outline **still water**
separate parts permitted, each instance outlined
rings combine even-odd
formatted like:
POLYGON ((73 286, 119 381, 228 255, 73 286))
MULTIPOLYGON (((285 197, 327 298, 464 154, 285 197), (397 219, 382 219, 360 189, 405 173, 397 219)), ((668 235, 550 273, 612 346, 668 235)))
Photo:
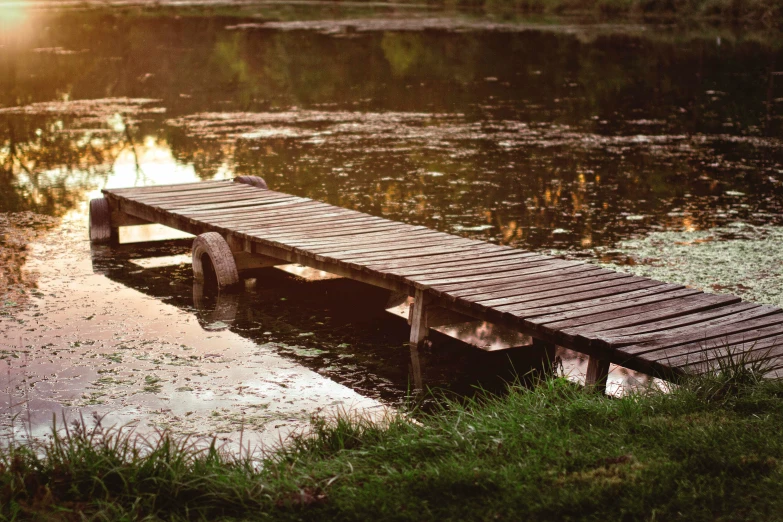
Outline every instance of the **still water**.
MULTIPOLYGON (((386 294, 339 278, 302 277, 275 269, 263 271, 239 294, 218 302, 193 287, 186 241, 91 249, 86 239, 86 202, 105 188, 261 175, 274 189, 397 220, 516 247, 617 262, 611 250, 624 241, 669 232, 696 233, 738 223, 762 228, 783 226, 783 37, 765 30, 507 19, 414 6, 372 7, 313 3, 93 8, 14 3, 0 9, 0 212, 12 212, 0 224, 0 321, 7 402, 4 424, 27 419, 26 430, 42 434, 54 413, 109 415, 109 419, 202 434, 221 433, 228 439, 250 425, 269 441, 306 424, 311 413, 352 407, 378 412, 404 401, 414 384, 405 322, 385 311, 386 294)), ((465 394, 477 384, 493 389, 509 378, 509 351, 486 352, 441 337, 421 361, 424 384, 465 394)), ((461 335, 486 348, 500 343, 525 344, 485 325, 463 325, 461 335)), ((616 368, 613 387, 634 383, 634 376, 616 368)), ((125 236, 126 243, 164 236, 145 230, 125 236)), ((511 361, 524 370, 526 362, 515 351, 511 361)), ((569 368, 577 370, 585 363, 571 355, 569 368)))

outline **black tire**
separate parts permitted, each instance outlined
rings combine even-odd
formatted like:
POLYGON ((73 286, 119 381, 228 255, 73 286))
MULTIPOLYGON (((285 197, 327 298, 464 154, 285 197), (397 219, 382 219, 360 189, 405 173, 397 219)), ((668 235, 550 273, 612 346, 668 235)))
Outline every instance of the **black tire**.
POLYGON ((207 272, 213 271, 218 289, 222 289, 234 286, 239 282, 238 270, 232 253, 225 239, 218 232, 208 232, 198 236, 193 242, 192 251, 192 267, 195 279, 200 282, 205 282, 205 265, 208 260, 207 272))
POLYGON ((260 177, 256 176, 247 176, 243 175, 234 178, 234 182, 247 184, 255 187, 265 189, 269 189, 264 179, 260 177))
POLYGON ((89 234, 91 242, 96 243, 107 243, 111 242, 113 234, 111 224, 111 209, 108 202, 105 198, 98 198, 90 200, 89 223, 89 234))

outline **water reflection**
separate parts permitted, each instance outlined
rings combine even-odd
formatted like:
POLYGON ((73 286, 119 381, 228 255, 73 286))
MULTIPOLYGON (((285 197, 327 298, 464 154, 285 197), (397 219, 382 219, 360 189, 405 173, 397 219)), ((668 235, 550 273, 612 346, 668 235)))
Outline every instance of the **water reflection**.
MULTIPOLYGON (((42 436, 50 429, 53 414, 74 418, 82 413, 90 423, 92 414, 105 417, 105 425, 129 424, 145 435, 157 429, 171 429, 180 434, 213 435, 236 444, 243 429, 246 443, 275 444, 292 431, 306 428, 313 413, 334 414, 341 409, 383 416, 385 406, 307 368, 281 353, 279 343, 251 339, 223 327, 213 327, 226 314, 203 298, 200 310, 193 306, 192 277, 157 282, 142 277, 156 271, 114 256, 109 247, 97 247, 94 255, 107 259, 96 275, 93 271, 83 218, 74 222, 66 218, 55 232, 32 243, 24 271, 35 274, 41 291, 30 292, 27 303, 2 303, 0 323, 4 336, 0 344, 0 438, 42 436), (104 276, 120 270, 138 279, 138 289, 119 284, 104 276), (172 299, 161 294, 171 282, 167 295, 188 303, 184 309, 171 304, 172 299), (157 290, 154 296, 144 292, 151 283, 157 290)), ((158 245, 155 251, 176 255, 188 245, 181 241, 168 246, 158 245)), ((302 342, 288 348, 302 350, 302 342)))
MULTIPOLYGON (((523 374, 538 360, 529 353, 505 354, 492 357, 475 348, 436 334, 435 344, 420 356, 427 362, 418 369, 422 374, 416 375, 411 365, 407 342, 408 324, 385 311, 388 292, 342 278, 326 277, 305 278, 290 274, 301 270, 291 267, 259 269, 252 275, 255 282, 237 293, 211 291, 193 280, 189 262, 163 266, 147 261, 155 254, 165 254, 168 259, 185 260, 188 247, 148 243, 123 246, 112 249, 93 247, 93 268, 112 280, 195 314, 203 329, 210 332, 229 330, 260 343, 272 343, 285 355, 308 367, 364 394, 396 403, 404 399, 410 382, 420 381, 429 388, 443 388, 469 394, 477 383, 488 389, 500 390, 517 372, 523 374), (515 369, 507 365, 509 354, 520 361, 515 369)), ((473 330, 465 339, 480 335, 480 331, 473 330)))
MULTIPOLYGON (((388 309, 388 292, 326 273, 294 265, 260 269, 244 274, 248 283, 238 292, 218 292, 192 280, 187 241, 123 245, 115 248, 93 247, 92 257, 93 269, 113 280, 195 314, 202 328, 207 332, 232 331, 259 344, 272 343, 282 355, 365 395, 394 403, 405 401, 407 393, 439 388, 468 396, 480 389, 499 392, 510 382, 533 371, 558 371, 578 381, 583 381, 587 360, 583 355, 559 348, 557 353, 548 354, 532 346, 531 338, 498 325, 478 321, 458 322, 433 328, 430 337, 433 342, 421 349, 407 348, 409 299, 392 309, 388 309)), ((610 377, 609 392, 619 394, 647 383, 649 378, 616 366, 610 377)))
MULTIPOLYGON (((38 415, 44 422, 55 406, 118 405, 119 419, 160 416, 161 424, 186 428, 218 402, 220 420, 235 405, 272 404, 261 396, 274 397, 273 415, 254 414, 260 427, 277 417, 300 417, 273 388, 294 383, 292 395, 306 398, 312 382, 325 396, 347 401, 358 390, 385 401, 400 401, 412 382, 470 394, 476 382, 496 390, 509 375, 509 356, 523 369, 530 365, 527 340, 478 325, 464 325, 474 344, 492 347, 501 342, 523 348, 486 353, 442 337, 431 349, 410 356, 405 325, 385 312, 386 294, 343 279, 309 281, 277 269, 260 270, 242 293, 217 297, 192 284, 186 243, 146 245, 161 229, 152 227, 123 230, 121 240, 136 245, 94 251, 95 275, 85 245, 84 203, 103 188, 228 178, 242 174, 263 176, 273 188, 398 220, 518 247, 571 249, 577 254, 656 230, 710 228, 734 221, 779 225, 783 219, 783 153, 780 110, 783 88, 774 64, 783 63, 780 34, 726 30, 597 26, 548 26, 413 14, 407 7, 381 8, 369 22, 367 8, 329 5, 310 8, 232 6, 219 13, 197 9, 35 10, 17 4, 0 12, 0 212, 32 211, 63 220, 56 234, 71 237, 75 257, 60 259, 64 242, 16 235, 39 225, 2 223, 3 305, 4 358, 16 350, 33 360, 38 415), (199 375, 181 344, 192 344, 210 373, 199 375), (105 389, 124 382, 145 398, 136 414, 137 398, 105 389), (244 361, 249 352, 251 371, 225 367, 231 357, 244 361), (128 304, 94 297, 105 290, 129 298, 128 304), (171 413, 165 395, 185 402, 184 410, 171 413), (256 393, 251 399, 230 388, 239 381, 256 393), (134 363, 113 369, 111 356, 134 363), (213 398, 195 414, 189 405, 213 398), (72 345, 95 340, 97 349, 72 345), (267 367, 281 379, 266 378, 267 367)), ((634 376, 617 368, 609 388, 631 382, 634 376)), ((584 362, 579 356, 560 353, 577 371, 584 362)), ((14 372, 28 365, 13 358, 14 372)), ((236 429, 235 418, 220 429, 236 429)))
POLYGON ((357 38, 339 38, 305 30, 279 31, 274 26, 235 28, 241 20, 106 15, 102 12, 42 14, 45 30, 29 41, 3 32, 0 128, 3 210, 33 209, 60 215, 97 186, 227 177, 234 174, 261 175, 275 188, 396 219, 518 246, 590 248, 653 230, 688 227, 705 228, 740 219, 756 223, 780 222, 781 198, 780 114, 774 112, 783 87, 769 75, 773 63, 781 63, 776 36, 726 39, 718 48, 712 38, 682 37, 675 33, 604 28, 586 39, 577 31, 535 31, 530 25, 499 31, 487 26, 459 34, 446 20, 428 32, 390 26, 361 32, 357 38))

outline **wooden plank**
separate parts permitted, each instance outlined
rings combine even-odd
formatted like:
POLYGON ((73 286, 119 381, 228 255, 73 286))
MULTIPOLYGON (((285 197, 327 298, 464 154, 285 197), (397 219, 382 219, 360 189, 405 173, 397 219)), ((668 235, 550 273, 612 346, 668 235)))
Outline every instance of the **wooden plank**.
POLYGON ((180 216, 174 216, 164 211, 147 206, 140 203, 117 196, 110 193, 105 193, 105 198, 110 199, 117 210, 138 218, 144 219, 151 222, 158 223, 196 235, 198 235, 206 231, 204 225, 191 223, 189 220, 180 216))
POLYGON ((506 306, 557 297, 566 298, 575 294, 583 294, 587 292, 621 286, 625 286, 636 283, 648 281, 648 279, 633 276, 629 274, 618 274, 618 277, 610 278, 595 282, 588 282, 584 284, 577 284, 557 289, 550 290, 545 287, 540 287, 538 291, 528 292, 523 292, 518 295, 509 297, 490 299, 474 302, 475 306, 495 308, 499 306, 506 306))
MULTIPOLYGON (((263 223, 249 223, 245 225, 228 225, 234 227, 237 231, 263 233, 264 230, 276 225, 291 224, 296 223, 304 225, 318 223, 324 225, 339 222, 342 218, 346 218, 351 216, 344 213, 336 212, 327 212, 312 216, 293 216, 269 221, 267 220, 263 223)), ((371 218, 364 221, 368 223, 377 222, 393 223, 377 218, 373 219, 371 218)))
POLYGON ((407 268, 443 265, 470 259, 476 260, 481 259, 485 260, 496 259, 505 256, 513 255, 518 252, 514 249, 487 243, 481 252, 476 251, 464 252, 446 256, 440 256, 436 258, 428 258, 404 260, 381 260, 367 264, 376 270, 383 271, 393 275, 397 275, 397 271, 401 271, 407 268))
POLYGON ((411 279, 423 284, 429 284, 439 292, 443 293, 447 292, 451 289, 460 289, 495 280, 501 280, 518 276, 526 276, 530 274, 549 272, 555 271, 576 266, 573 262, 556 259, 537 262, 528 264, 521 268, 517 268, 507 271, 481 275, 447 278, 439 278, 436 276, 432 278, 420 277, 411 279))
MULTIPOLYGON (((206 204, 227 203, 246 200, 258 199, 257 194, 239 192, 235 193, 229 193, 219 196, 215 195, 208 197, 200 197, 184 198, 180 200, 174 200, 168 199, 156 202, 140 202, 151 206, 172 211, 185 211, 206 204)), ((294 196, 285 196, 287 197, 266 198, 273 201, 282 201, 293 200, 294 196)))
POLYGON ((365 247, 357 245, 346 247, 351 250, 339 249, 338 251, 334 245, 326 247, 316 248, 307 247, 302 249, 321 255, 325 255, 337 257, 341 259, 347 256, 366 255, 371 255, 403 250, 413 250, 427 248, 432 249, 440 247, 456 248, 459 247, 463 248, 474 246, 471 241, 453 237, 445 237, 413 236, 406 240, 388 241, 379 245, 372 245, 365 247))
POLYGON ((512 297, 528 291, 538 292, 540 287, 545 286, 550 289, 564 288, 575 283, 580 284, 586 282, 583 280, 592 278, 599 282, 603 278, 616 276, 617 272, 602 269, 595 266, 586 265, 572 268, 566 268, 548 273, 540 273, 506 280, 507 284, 479 287, 475 289, 455 290, 449 291, 444 297, 454 300, 460 300, 473 302, 502 297, 512 297))
POLYGON ((673 285, 669 285, 656 281, 649 280, 634 283, 628 287, 618 287, 596 292, 588 292, 584 294, 575 294, 560 302, 551 299, 544 302, 535 302, 509 305, 501 307, 495 307, 494 310, 521 319, 563 311, 572 310, 576 308, 593 306, 642 296, 660 291, 668 291, 673 285), (657 291, 656 287, 663 287, 657 291))
MULTIPOLYGON (((312 212, 320 209, 324 211, 335 212, 340 212, 346 214, 350 214, 359 215, 367 217, 372 217, 368 214, 346 208, 336 207, 327 203, 307 198, 297 198, 294 196, 288 196, 292 199, 303 199, 313 203, 307 207, 312 207, 312 212)), ((234 215, 231 219, 238 219, 247 218, 251 216, 234 215)), ((278 198, 273 198, 269 197, 265 199, 280 199, 278 198)))
POLYGON ((214 216, 219 216, 225 218, 245 216, 245 217, 252 216, 254 212, 270 212, 274 210, 292 209, 296 208, 303 209, 310 209, 318 203, 306 198, 297 198, 293 197, 284 199, 258 199, 242 200, 234 202, 224 202, 200 205, 195 207, 182 209, 177 209, 177 212, 187 217, 195 219, 202 219, 214 216))
MULTIPOLYGON (((376 230, 359 230, 351 232, 350 235, 343 236, 348 244, 344 245, 337 243, 319 243, 315 245, 308 243, 314 238, 295 240, 283 239, 286 243, 291 245, 299 251, 322 255, 379 252, 388 249, 415 248, 425 242, 434 244, 433 240, 437 241, 437 237, 433 238, 426 229, 407 232, 405 241, 399 240, 391 241, 387 239, 390 228, 380 228, 376 230)), ((340 239, 339 236, 330 239, 340 239)))
MULTIPOLYGON (((429 247, 423 246, 412 247, 401 250, 395 252, 393 257, 402 259, 416 257, 436 255, 463 251, 473 247, 470 245, 459 244, 455 242, 453 246, 439 245, 429 247)), ((381 259, 386 259, 390 257, 389 253, 385 252, 373 252, 362 254, 328 254, 330 255, 313 254, 316 259, 330 259, 337 262, 352 265, 363 265, 366 260, 381 259)), ((419 288, 424 287, 419 284, 419 288)))
MULTIPOLYGON (((221 229, 225 231, 231 231, 217 223, 211 223, 207 220, 195 220, 178 214, 174 211, 144 204, 125 198, 120 198, 116 200, 118 204, 128 208, 134 208, 136 212, 144 213, 152 217, 157 216, 166 216, 166 219, 173 219, 178 223, 191 229, 202 230, 206 228, 221 229)), ((110 196, 115 198, 118 196, 110 196)))
POLYGON ((423 268, 418 267, 394 271, 398 275, 404 275, 407 277, 414 277, 424 275, 455 275, 461 272, 469 270, 478 270, 500 268, 518 264, 522 264, 532 261, 554 259, 550 256, 543 256, 528 252, 520 251, 517 255, 504 257, 499 259, 496 258, 477 263, 455 262, 423 268))
POLYGON ((676 333, 687 332, 697 328, 702 328, 717 324, 730 323, 776 313, 778 309, 750 303, 739 302, 731 305, 713 308, 631 327, 619 328, 592 333, 593 342, 609 345, 619 345, 635 344, 658 338, 661 331, 676 333))
MULTIPOLYGON (((694 316, 699 312, 724 307, 728 305, 739 303, 740 299, 734 296, 713 296, 709 294, 695 296, 691 299, 667 304, 661 304, 657 309, 607 320, 564 329, 558 331, 558 337, 573 342, 583 343, 600 341, 596 336, 613 335, 613 330, 620 329, 631 331, 635 329, 637 334, 648 332, 655 332, 660 329, 660 324, 669 324, 673 321, 688 322, 687 317, 694 316)), ((607 346, 607 342, 599 342, 600 346, 607 346)), ((698 319, 690 319, 691 323, 697 323, 698 319)))
POLYGON ((558 258, 548 258, 544 256, 527 256, 525 257, 517 257, 513 261, 500 264, 496 263, 489 266, 466 268, 452 268, 448 270, 436 271, 421 271, 417 274, 406 274, 407 278, 419 280, 428 279, 457 280, 462 278, 486 276, 496 275, 501 276, 506 273, 510 273, 531 267, 551 264, 557 262, 558 258))
MULTIPOLYGON (((225 183, 209 187, 197 187, 186 189, 175 190, 171 189, 163 192, 157 191, 144 193, 118 194, 142 203, 155 204, 160 201, 184 199, 195 197, 206 197, 223 195, 227 193, 232 193, 239 194, 248 192, 245 189, 248 185, 237 184, 233 183, 225 183)), ((266 194, 283 194, 270 191, 262 191, 266 194)), ((256 189, 251 188, 254 192, 256 189)))
POLYGON ((493 281, 504 281, 516 277, 526 277, 530 274, 537 274, 545 272, 555 272, 575 266, 571 262, 555 258, 547 260, 538 260, 515 266, 503 271, 496 270, 485 273, 456 277, 435 275, 431 277, 419 276, 412 279, 431 285, 442 292, 446 292, 450 289, 470 288, 478 284, 489 284, 493 281))
POLYGON ((513 289, 477 294, 457 299, 465 302, 476 303, 484 303, 491 300, 506 298, 513 298, 522 295, 562 289, 575 288, 586 285, 612 280, 625 279, 631 275, 614 272, 606 272, 600 270, 593 271, 562 274, 557 271, 554 275, 544 278, 538 278, 529 275, 527 284, 513 289))
MULTIPOLYGON (((466 252, 478 249, 483 248, 484 244, 479 244, 466 246, 460 245, 453 247, 445 247, 423 248, 418 249, 394 256, 397 259, 417 258, 454 253, 466 252)), ((359 257, 352 256, 341 257, 338 261, 359 265, 365 265, 370 262, 381 260, 387 260, 389 256, 382 254, 358 254, 359 257)))
POLYGON ((374 245, 363 247, 356 245, 350 246, 338 245, 333 245, 318 247, 305 246, 301 249, 317 254, 340 257, 364 254, 369 254, 421 248, 433 248, 439 246, 472 246, 473 242, 453 236, 443 236, 439 234, 437 236, 421 235, 409 235, 408 239, 400 239, 396 241, 386 241, 379 245, 374 245))
POLYGON ((342 245, 335 243, 328 244, 324 243, 313 244, 290 241, 296 248, 319 254, 327 255, 333 253, 339 248, 352 250, 340 250, 339 252, 344 254, 353 253, 364 253, 381 252, 393 249, 398 250, 402 248, 417 248, 424 242, 430 246, 445 242, 442 238, 428 234, 426 229, 408 232, 403 236, 391 235, 383 235, 389 230, 383 230, 376 234, 358 234, 346 237, 348 244, 342 245))
POLYGON ((443 234, 424 227, 416 227, 406 228, 402 230, 396 227, 371 234, 367 234, 357 233, 353 235, 338 237, 292 239, 291 244, 299 248, 306 248, 312 250, 323 248, 334 248, 338 246, 345 248, 362 247, 366 247, 372 245, 380 245, 401 240, 413 238, 421 238, 425 237, 433 239, 442 238, 443 234))
POLYGON ((727 336, 723 339, 713 339, 698 343, 691 343, 667 348, 642 355, 641 358, 651 362, 672 367, 685 367, 700 361, 716 359, 730 351, 737 357, 744 352, 757 352, 783 344, 783 323, 779 323, 737 334, 727 336))
MULTIPOLYGON (((362 222, 358 225, 354 224, 350 226, 348 231, 350 235, 343 237, 336 237, 322 236, 321 233, 329 233, 330 228, 318 231, 309 237, 294 237, 290 240, 300 247, 324 248, 340 246, 352 247, 356 245, 364 245, 369 240, 377 240, 377 238, 388 238, 388 240, 395 240, 402 237, 403 238, 410 234, 425 235, 436 237, 441 234, 424 226, 404 225, 392 222, 387 222, 395 225, 376 231, 368 231, 373 237, 367 237, 367 235, 362 233, 364 229, 362 222), (354 229, 352 235, 350 229, 354 229)), ((296 234, 302 234, 302 231, 297 231, 296 234)))
POLYGON ((161 208, 196 221, 219 221, 225 226, 230 226, 229 221, 243 215, 247 218, 262 215, 267 212, 280 212, 285 211, 292 213, 297 209, 296 207, 302 205, 302 210, 306 209, 307 202, 293 199, 268 200, 264 202, 256 200, 245 200, 241 198, 230 202, 220 202, 184 207, 171 207, 161 206, 161 208))
POLYGON ((146 220, 132 216, 120 211, 115 210, 111 212, 110 221, 112 229, 124 226, 133 226, 150 224, 150 222, 146 220))
POLYGON ((251 253, 264 255, 294 263, 300 264, 328 272, 392 291, 414 295, 415 291, 412 285, 402 282, 381 277, 379 274, 367 273, 334 263, 327 263, 303 256, 295 252, 285 250, 276 246, 258 242, 252 238, 245 238, 251 241, 251 253))
POLYGON ((330 217, 326 218, 320 218, 305 222, 289 220, 281 220, 261 225, 257 224, 248 226, 238 225, 233 226, 237 230, 248 230, 254 233, 260 234, 269 233, 289 233, 294 237, 298 233, 303 237, 316 237, 320 234, 324 234, 334 231, 351 228, 358 230, 369 224, 373 224, 377 225, 382 223, 388 226, 391 222, 385 220, 371 219, 364 217, 343 217, 339 218, 330 217))
POLYGON ((605 313, 610 314, 614 313, 618 314, 646 305, 655 306, 666 301, 694 295, 701 295, 701 291, 686 288, 680 285, 668 285, 668 287, 661 287, 658 291, 652 292, 644 291, 641 296, 636 296, 629 299, 608 301, 604 300, 593 305, 583 305, 575 308, 571 307, 565 310, 555 310, 525 319, 526 325, 537 330, 541 329, 554 322, 582 318, 605 313))
MULTIPOLYGON (((165 204, 176 204, 190 201, 195 202, 201 202, 208 201, 213 198, 219 198, 228 195, 233 195, 238 196, 242 195, 260 197, 272 197, 272 194, 259 194, 254 190, 249 191, 238 185, 228 185, 208 190, 202 190, 190 192, 179 193, 152 194, 144 196, 134 195, 122 195, 122 196, 140 203, 146 204, 152 206, 159 206, 165 204)), ((275 196, 280 198, 280 195, 275 196)))
POLYGON ((743 342, 743 339, 750 340, 757 339, 756 334, 768 327, 783 323, 783 314, 776 314, 737 323, 721 324, 714 327, 704 329, 700 328, 687 334, 673 333, 663 333, 656 339, 641 343, 629 345, 622 347, 622 353, 629 355, 639 355, 655 351, 669 350, 679 346, 694 346, 711 341, 716 342, 743 342))
POLYGON ((294 240, 301 239, 311 239, 315 237, 333 238, 342 237, 354 237, 358 234, 367 234, 398 229, 393 223, 385 222, 362 222, 358 224, 354 222, 332 222, 328 221, 315 222, 305 229, 295 224, 276 226, 271 225, 265 229, 257 229, 246 232, 258 238, 294 240))
MULTIPOLYGON (((757 363, 765 361, 768 366, 766 378, 783 377, 783 336, 773 336, 757 342, 750 347, 742 344, 713 351, 700 351, 678 356, 673 356, 664 360, 666 365, 693 374, 700 374, 710 370, 718 368, 721 362, 727 363, 731 360, 735 362, 743 358, 747 363, 757 363)), ((652 364, 660 364, 659 361, 652 364)))
POLYGON ((103 193, 109 193, 121 196, 127 196, 140 195, 152 193, 164 193, 172 191, 178 192, 184 190, 195 189, 200 190, 213 188, 222 185, 234 184, 232 180, 216 180, 214 181, 203 181, 191 183, 177 184, 151 185, 140 187, 115 188, 102 190, 103 193))
MULTIPOLYGON (((255 199, 263 202, 285 200, 302 200, 316 202, 310 198, 281 193, 271 192, 258 189, 253 189, 252 191, 240 190, 220 195, 213 195, 209 197, 204 196, 173 199, 165 199, 159 202, 151 202, 143 201, 143 202, 160 206, 167 203, 178 204, 187 203, 189 200, 193 205, 200 204, 208 204, 219 199, 225 199, 225 196, 230 195, 241 196, 245 199, 255 199)), ((336 208, 326 203, 317 202, 326 208, 336 208)))
POLYGON ((208 221, 204 219, 198 220, 184 216, 173 209, 163 208, 156 206, 145 205, 134 200, 120 198, 120 200, 128 204, 132 201, 137 205, 143 206, 149 210, 169 213, 173 213, 181 217, 185 217, 190 223, 196 225, 203 224, 208 221))
POLYGON ((593 343, 601 342, 613 348, 631 345, 638 345, 646 342, 659 341, 666 338, 673 339, 679 337, 703 336, 707 336, 709 331, 719 327, 741 323, 745 323, 757 319, 766 319, 781 312, 778 308, 766 306, 757 306, 739 312, 697 323, 674 327, 664 330, 625 336, 615 338, 611 337, 604 337, 599 334, 593 339, 593 343))
MULTIPOLYGON (((255 241, 278 245, 279 247, 289 251, 295 251, 301 254, 315 258, 316 254, 310 252, 306 249, 298 248, 289 242, 290 236, 286 234, 275 235, 260 233, 262 234, 246 233, 239 231, 237 233, 248 237, 255 241)), ((388 227, 382 224, 370 225, 365 226, 361 233, 370 233, 373 231, 379 231, 386 230, 388 227)), ((349 233, 354 235, 358 233, 354 231, 349 233)))
POLYGON ((584 264, 560 269, 550 274, 537 274, 533 276, 521 276, 509 277, 502 280, 496 280, 490 281, 486 284, 478 284, 461 289, 449 289, 443 296, 452 299, 472 299, 476 296, 482 296, 506 291, 510 292, 533 285, 573 280, 609 273, 616 273, 601 268, 595 265, 584 264))
POLYGON ((560 330, 598 323, 609 320, 620 319, 627 316, 634 316, 648 312, 679 306, 687 306, 694 302, 698 305, 704 298, 702 292, 694 290, 680 297, 663 302, 656 299, 642 298, 638 304, 626 305, 619 308, 610 308, 606 310, 599 307, 592 313, 578 313, 559 314, 563 317, 553 317, 547 316, 535 319, 536 324, 554 330, 560 330))
MULTIPOLYGON (((291 216, 299 217, 320 214, 326 212, 332 212, 335 208, 323 203, 303 198, 300 201, 292 200, 287 203, 275 208, 266 206, 261 206, 257 211, 250 211, 239 209, 230 211, 222 215, 215 212, 204 212, 192 213, 188 210, 188 215, 200 219, 214 215, 219 215, 225 225, 229 226, 244 225, 269 221, 276 217, 291 216)), ((269 201, 277 203, 274 199, 269 201)))
MULTIPOLYGON (((340 229, 329 233, 328 237, 353 237, 358 234, 367 235, 388 231, 390 227, 380 224, 366 226, 363 230, 351 229, 340 229)), ((258 234, 255 236, 268 240, 275 240, 284 242, 288 245, 295 249, 302 250, 307 250, 294 244, 294 239, 305 239, 312 238, 312 233, 305 234, 301 232, 296 232, 295 235, 290 233, 266 234, 258 234)))
POLYGON ((239 218, 226 219, 226 223, 232 226, 265 226, 269 221, 284 220, 289 222, 297 220, 302 222, 302 224, 306 224, 312 220, 324 217, 330 217, 335 221, 352 217, 361 218, 368 220, 383 221, 391 223, 395 222, 378 217, 360 213, 355 211, 328 206, 322 208, 314 207, 312 211, 300 212, 293 211, 285 212, 279 212, 279 214, 289 214, 276 216, 272 214, 259 213, 251 216, 247 216, 243 219, 239 218))

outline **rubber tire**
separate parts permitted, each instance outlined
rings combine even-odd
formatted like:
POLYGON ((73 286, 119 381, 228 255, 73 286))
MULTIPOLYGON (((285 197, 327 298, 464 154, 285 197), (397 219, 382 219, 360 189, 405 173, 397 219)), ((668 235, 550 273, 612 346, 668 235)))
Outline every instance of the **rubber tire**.
POLYGON ((109 243, 112 239, 113 234, 111 224, 111 209, 108 202, 105 198, 98 198, 90 200, 89 215, 89 233, 90 241, 94 243, 109 243))
POLYGON ((256 176, 246 176, 244 175, 235 177, 233 181, 237 183, 242 183, 250 185, 255 187, 265 189, 269 189, 264 179, 260 177, 256 176))
POLYGON ((232 253, 225 239, 218 232, 208 232, 198 236, 193 242, 192 251, 192 267, 195 279, 200 282, 204 282, 204 272, 202 260, 204 254, 208 256, 214 269, 217 280, 218 289, 223 289, 236 285, 239 281, 238 270, 232 253))

